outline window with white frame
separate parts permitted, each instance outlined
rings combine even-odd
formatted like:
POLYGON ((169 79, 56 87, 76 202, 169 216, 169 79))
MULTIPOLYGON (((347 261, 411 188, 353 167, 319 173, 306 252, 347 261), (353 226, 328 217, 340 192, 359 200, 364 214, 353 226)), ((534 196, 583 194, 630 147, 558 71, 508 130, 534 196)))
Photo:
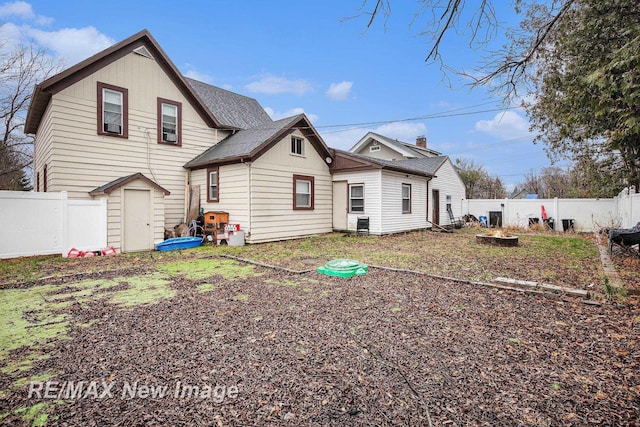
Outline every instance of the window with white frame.
POLYGON ((309 210, 314 209, 314 176, 293 175, 293 210, 309 210))
POLYGON ((411 213, 411 184, 404 184, 403 182, 402 187, 402 212, 405 213, 411 213))
POLYGON ((299 155, 303 155, 303 139, 298 137, 291 137, 291 153, 294 154, 299 155))
POLYGON ((364 184, 349 184, 349 212, 356 213, 364 213, 364 184))
POLYGON ((128 137, 127 123, 128 119, 128 93, 127 89, 104 83, 98 82, 98 110, 99 108, 98 134, 111 136, 124 137, 128 137))
POLYGON ((219 202, 219 170, 216 166, 215 168, 208 168, 207 171, 208 181, 207 202, 219 202))
POLYGON ((181 145, 181 103, 172 101, 166 99, 158 98, 158 143, 181 145))

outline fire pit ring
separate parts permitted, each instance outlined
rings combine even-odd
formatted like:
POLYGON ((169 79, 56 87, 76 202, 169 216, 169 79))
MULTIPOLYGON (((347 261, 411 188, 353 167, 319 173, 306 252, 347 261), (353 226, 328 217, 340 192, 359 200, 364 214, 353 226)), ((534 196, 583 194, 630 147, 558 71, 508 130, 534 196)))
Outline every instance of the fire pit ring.
POLYGON ((490 245, 505 247, 514 247, 518 246, 519 239, 518 236, 504 236, 488 234, 476 234, 476 241, 483 244, 490 245))

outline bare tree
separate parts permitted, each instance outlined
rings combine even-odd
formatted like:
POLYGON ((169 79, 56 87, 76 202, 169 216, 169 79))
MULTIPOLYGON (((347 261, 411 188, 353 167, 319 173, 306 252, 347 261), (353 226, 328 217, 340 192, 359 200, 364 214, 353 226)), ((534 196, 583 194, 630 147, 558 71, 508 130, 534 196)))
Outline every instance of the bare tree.
MULTIPOLYGON (((508 100, 518 95, 519 88, 527 86, 534 71, 537 53, 547 47, 549 38, 555 30, 559 21, 569 12, 575 0, 530 1, 516 0, 512 3, 514 10, 518 13, 526 12, 525 24, 518 28, 503 28, 492 0, 482 0, 469 4, 464 0, 420 0, 420 4, 410 23, 420 22, 423 28, 418 35, 430 38, 430 49, 424 61, 428 63, 438 63, 443 71, 451 71, 464 75, 472 80, 472 86, 490 86, 491 90, 501 94, 508 100), (496 40, 499 31, 503 31, 511 42, 497 49, 491 48, 492 53, 474 70, 454 70, 445 64, 441 51, 441 46, 448 33, 464 34, 468 41, 469 48, 477 52, 486 49, 490 43, 496 40)), ((367 28, 371 28, 377 18, 381 15, 388 19, 391 13, 391 0, 363 0, 360 16, 368 16, 367 28)))
POLYGON ((54 60, 43 51, 35 49, 33 45, 27 46, 12 46, 8 40, 0 41, 0 189, 9 190, 20 190, 29 189, 27 174, 32 165, 33 157, 33 137, 24 134, 24 125, 34 86, 54 73, 58 68, 54 60))

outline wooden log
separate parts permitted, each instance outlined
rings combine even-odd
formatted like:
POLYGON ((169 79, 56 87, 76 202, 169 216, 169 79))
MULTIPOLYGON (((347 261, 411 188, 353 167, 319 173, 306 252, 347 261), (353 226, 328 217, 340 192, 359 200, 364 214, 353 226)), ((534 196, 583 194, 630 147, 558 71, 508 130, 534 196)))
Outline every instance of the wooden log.
POLYGON ((587 299, 590 298, 589 292, 586 290, 570 288, 554 285, 534 282, 499 277, 493 280, 495 282, 527 289, 531 289, 573 296, 587 299))

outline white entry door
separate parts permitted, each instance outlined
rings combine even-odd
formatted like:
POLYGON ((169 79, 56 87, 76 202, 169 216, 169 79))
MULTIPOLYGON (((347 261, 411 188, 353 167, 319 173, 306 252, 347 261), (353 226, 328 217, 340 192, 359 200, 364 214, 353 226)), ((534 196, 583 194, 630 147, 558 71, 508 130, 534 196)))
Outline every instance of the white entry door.
POLYGON ((348 188, 347 181, 337 181, 333 183, 333 229, 338 230, 347 230, 348 226, 347 216, 348 212, 348 188))
POLYGON ((123 252, 127 252, 144 251, 153 249, 152 223, 151 218, 151 191, 138 189, 124 189, 123 223, 123 252))

